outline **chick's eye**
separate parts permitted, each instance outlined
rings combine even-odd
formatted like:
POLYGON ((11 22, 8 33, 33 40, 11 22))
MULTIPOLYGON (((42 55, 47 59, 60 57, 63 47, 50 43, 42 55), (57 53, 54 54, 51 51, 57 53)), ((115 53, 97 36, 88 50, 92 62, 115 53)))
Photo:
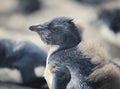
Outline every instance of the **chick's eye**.
POLYGON ((59 30, 56 28, 57 27, 51 29, 52 32, 57 32, 59 30))
POLYGON ((60 26, 56 26, 52 28, 53 33, 54 32, 58 32, 56 31, 60 30, 61 27, 60 26))

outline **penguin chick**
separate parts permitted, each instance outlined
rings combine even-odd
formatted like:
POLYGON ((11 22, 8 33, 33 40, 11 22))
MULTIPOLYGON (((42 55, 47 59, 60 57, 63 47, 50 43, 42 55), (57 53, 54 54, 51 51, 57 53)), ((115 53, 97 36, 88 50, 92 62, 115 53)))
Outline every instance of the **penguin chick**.
MULTIPOLYGON (((30 30, 34 31, 38 33, 42 41, 51 46, 49 53, 47 57, 47 62, 45 72, 45 78, 49 87, 49 89, 95 89, 94 86, 96 85, 92 85, 89 81, 86 81, 86 77, 87 77, 95 71, 92 69, 98 69, 99 64, 101 68, 102 61, 104 62, 102 66, 106 64, 108 62, 106 61, 107 57, 101 54, 104 54, 101 52, 97 52, 100 50, 98 49, 93 48, 97 46, 92 46, 94 47, 87 45, 89 47, 85 49, 85 47, 81 45, 83 41, 82 42, 82 38, 78 31, 79 30, 75 24, 72 20, 72 19, 65 17, 58 17, 39 25, 30 26, 30 30), (60 75, 58 74, 66 75, 70 75, 70 77, 66 78, 67 79, 60 77, 60 75), (61 68, 60 73, 57 70, 57 68, 61 68), (62 84, 60 83, 63 82, 68 82, 64 84, 62 84), (89 52, 85 50, 90 50, 89 52), (94 56, 94 52, 95 54, 97 56, 94 56), (99 60, 101 61, 97 61, 97 59, 99 60), (52 67, 52 68, 50 67, 51 65, 52 67), (100 58, 97 57, 102 57, 100 58), (93 56, 93 60, 92 58, 93 56), (92 48, 89 48, 90 47, 92 48), (95 50, 95 53, 94 51, 95 50), (68 71, 70 72, 67 72, 68 71)), ((109 85, 111 85, 110 83, 109 85)), ((103 86, 102 84, 101 86, 103 86)))

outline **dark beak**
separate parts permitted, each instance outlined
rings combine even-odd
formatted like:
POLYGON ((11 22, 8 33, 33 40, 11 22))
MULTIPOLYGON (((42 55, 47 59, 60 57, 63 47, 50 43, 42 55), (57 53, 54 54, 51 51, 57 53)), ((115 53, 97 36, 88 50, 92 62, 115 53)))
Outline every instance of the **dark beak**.
POLYGON ((39 31, 40 31, 44 29, 45 28, 39 25, 33 25, 28 28, 32 31, 38 32, 39 31))

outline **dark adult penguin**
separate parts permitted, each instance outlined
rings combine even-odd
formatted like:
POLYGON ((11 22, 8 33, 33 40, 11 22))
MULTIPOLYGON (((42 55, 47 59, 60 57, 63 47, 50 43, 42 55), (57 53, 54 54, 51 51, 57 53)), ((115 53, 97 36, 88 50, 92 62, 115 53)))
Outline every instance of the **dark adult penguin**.
POLYGON ((51 46, 47 58, 47 62, 44 76, 50 89, 120 89, 120 72, 118 68, 107 60, 108 58, 105 54, 102 48, 98 47, 91 42, 86 42, 82 40, 81 34, 79 34, 77 26, 73 23, 72 19, 65 17, 57 17, 43 24, 30 26, 30 30, 37 32, 42 40, 42 41, 51 46), (111 78, 111 80, 109 83, 109 78, 111 78), (97 87, 97 84, 99 84, 99 87, 97 87), (103 72, 106 71, 108 72, 103 72), (112 71, 114 72, 109 72, 112 71))
POLYGON ((83 4, 96 6, 99 5, 104 4, 110 1, 113 1, 111 0, 74 0, 83 4))
POLYGON ((103 23, 108 25, 111 31, 116 34, 120 32, 120 9, 118 9, 108 10, 110 9, 106 10, 108 9, 101 11, 101 12, 98 17, 99 20, 103 22, 103 23))
POLYGON ((104 42, 105 46, 106 44, 107 52, 108 50, 111 54, 112 59, 113 58, 120 59, 120 54, 119 56, 120 48, 120 9, 105 9, 101 11, 100 11, 98 15, 98 18, 95 23, 96 25, 97 23, 96 28, 98 31, 101 37, 104 42))
POLYGON ((46 63, 46 59, 47 55, 45 51, 34 44, 32 42, 28 41, 16 41, 12 39, 0 39, 0 81, 3 82, 7 82, 21 84, 23 85, 32 87, 37 88, 44 87, 42 86, 46 85, 46 82, 43 76, 44 70, 46 63))
POLYGON ((18 4, 17 11, 22 12, 24 14, 30 14, 35 12, 39 10, 42 6, 42 2, 39 0, 18 0, 18 4))

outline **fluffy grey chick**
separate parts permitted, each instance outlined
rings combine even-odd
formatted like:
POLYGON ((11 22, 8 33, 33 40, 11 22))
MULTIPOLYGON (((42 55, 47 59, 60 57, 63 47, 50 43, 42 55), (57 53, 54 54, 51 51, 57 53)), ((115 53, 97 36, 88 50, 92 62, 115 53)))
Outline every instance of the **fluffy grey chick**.
MULTIPOLYGON (((84 47, 80 47, 78 45, 82 43, 81 39, 81 35, 79 34, 78 29, 74 23, 73 24, 72 19, 65 17, 60 17, 50 20, 50 21, 43 24, 32 26, 30 26, 30 30, 35 31, 39 34, 42 41, 51 46, 47 59, 46 70, 45 68, 45 73, 44 75, 49 87, 49 89, 98 89, 93 87, 96 87, 91 83, 93 83, 95 78, 94 79, 95 74, 98 75, 100 75, 95 72, 93 72, 93 69, 97 69, 99 65, 99 67, 103 66, 101 62, 100 61, 95 63, 95 62, 92 58, 94 55, 91 52, 87 54, 88 50, 85 55, 85 53, 84 47), (88 80, 91 82, 86 81, 86 79, 85 77, 89 77, 87 79, 88 80), (93 55, 89 55, 89 54, 91 54, 93 55), (86 55, 88 55, 90 56, 86 56, 86 55), (92 75, 89 74, 93 73, 92 74, 92 75), (90 77, 87 76, 91 75, 90 76, 90 77), (91 79, 93 81, 90 81, 91 79)), ((99 59, 103 59, 101 55, 98 55, 102 58, 99 59)), ((105 60, 103 64, 107 62, 105 60)), ((100 54, 98 53, 97 53, 95 54, 100 54)), ((109 88, 107 89, 112 89, 110 88, 109 88)), ((93 50, 92 51, 95 53, 93 50)), ((100 80, 99 78, 98 81, 100 80)), ((116 87, 115 89, 117 89, 116 87)), ((97 83, 96 84, 97 86, 97 83)))

